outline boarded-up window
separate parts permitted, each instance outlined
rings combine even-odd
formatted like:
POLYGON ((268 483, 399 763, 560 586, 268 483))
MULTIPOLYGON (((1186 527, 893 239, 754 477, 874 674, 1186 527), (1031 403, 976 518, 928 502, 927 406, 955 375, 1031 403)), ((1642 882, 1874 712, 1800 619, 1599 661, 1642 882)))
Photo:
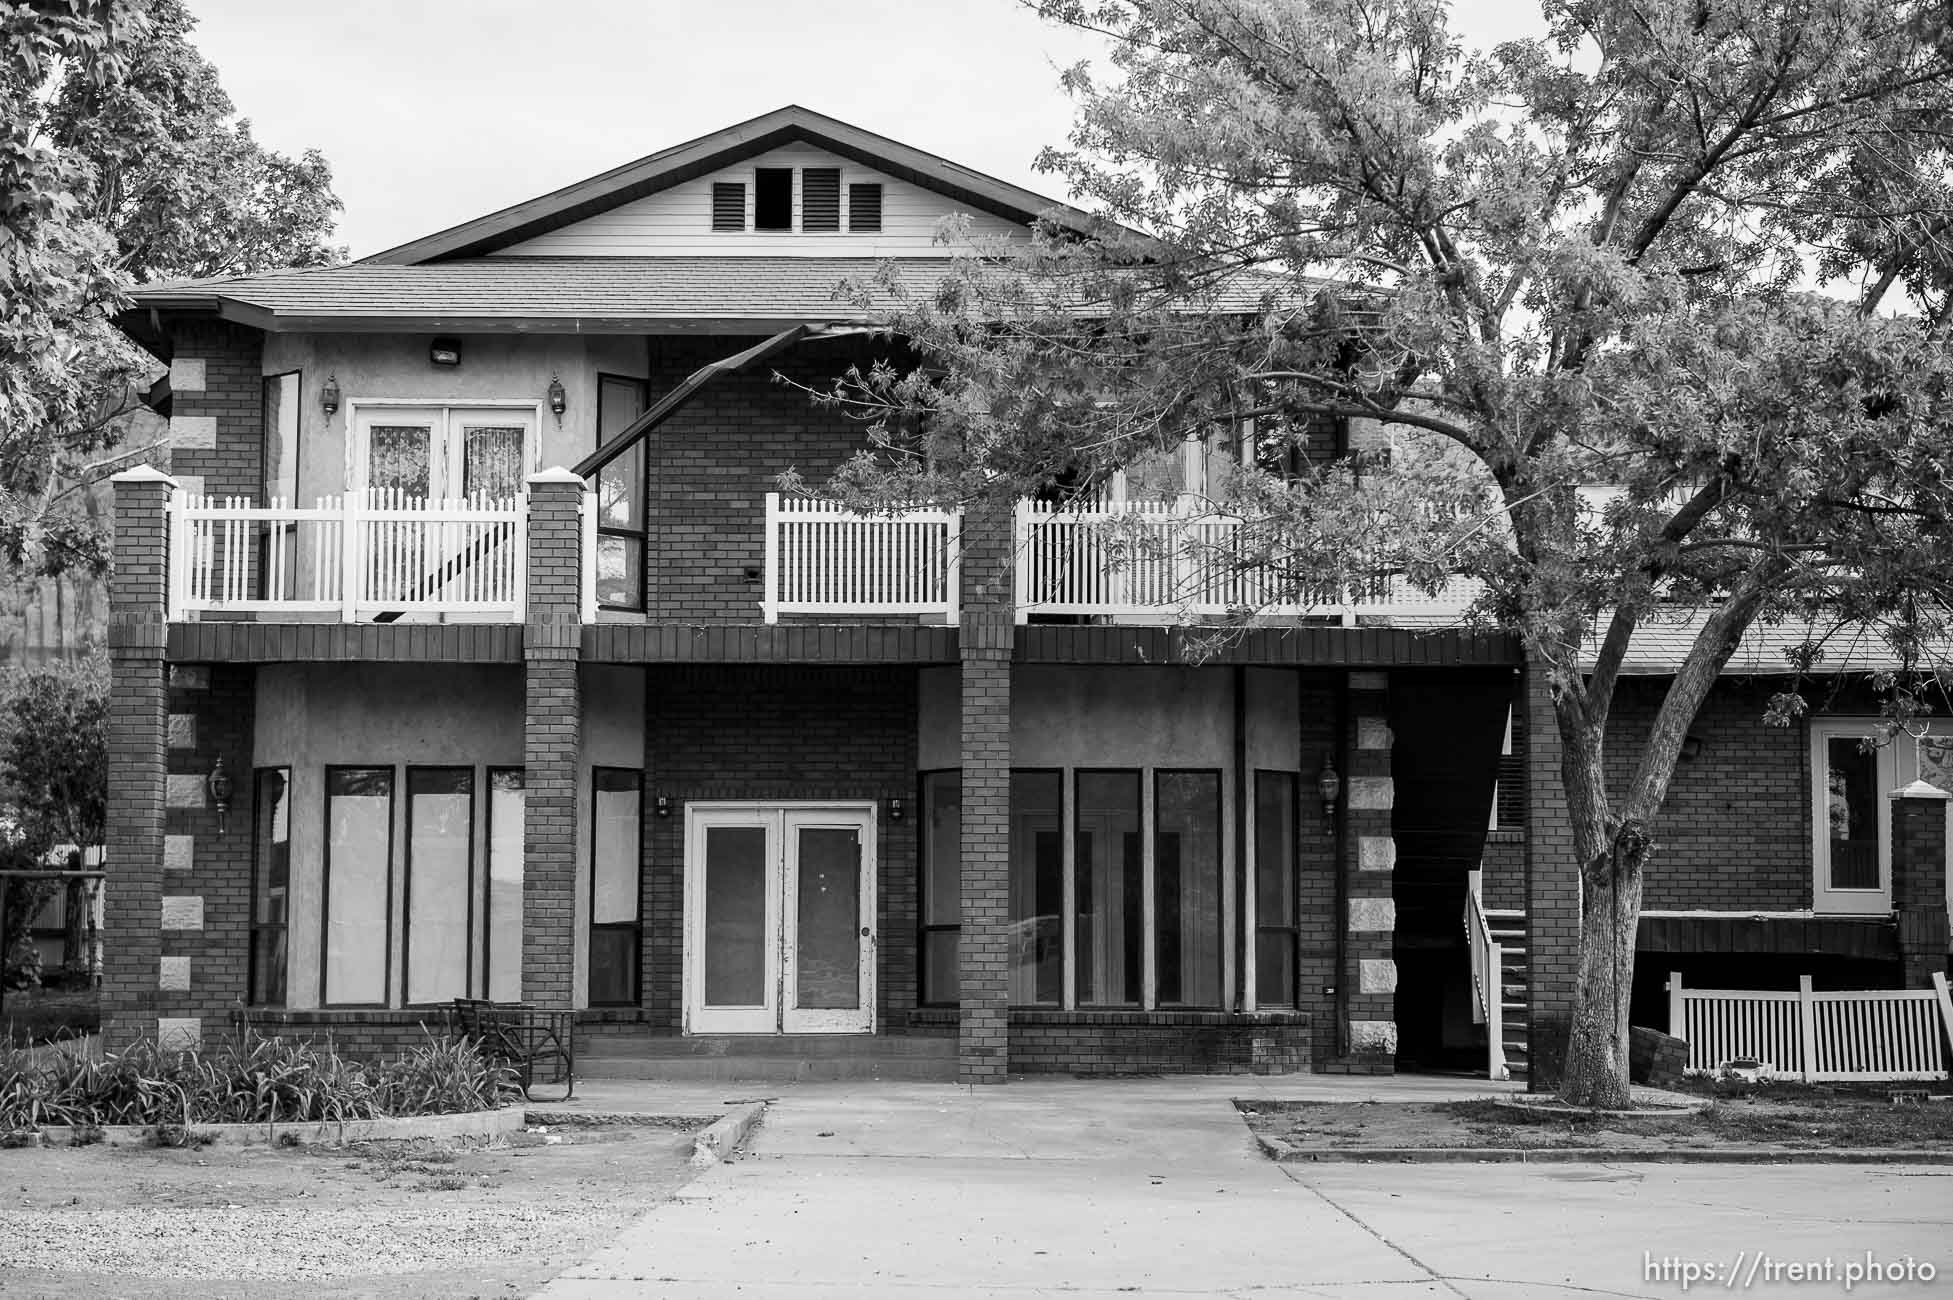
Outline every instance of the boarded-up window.
POLYGON ((716 231, 743 231, 745 227, 745 186, 741 183, 731 183, 719 182, 712 185, 712 229, 716 231))
POLYGON ((765 231, 790 231, 793 226, 793 168, 765 168, 755 169, 754 229, 765 231))
POLYGON ((848 229, 852 232, 879 232, 882 228, 882 185, 878 183, 855 183, 849 185, 849 206, 848 229))
POLYGON ((840 227, 840 170, 836 168, 805 168, 801 175, 802 228, 804 232, 837 232, 840 227))

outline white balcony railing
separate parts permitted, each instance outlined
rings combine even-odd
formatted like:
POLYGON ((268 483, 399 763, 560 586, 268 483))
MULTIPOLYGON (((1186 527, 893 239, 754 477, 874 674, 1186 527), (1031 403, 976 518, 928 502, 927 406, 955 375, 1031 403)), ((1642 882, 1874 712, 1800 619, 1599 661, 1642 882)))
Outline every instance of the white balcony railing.
MULTIPOLYGON (((1347 600, 1332 592, 1312 604, 1284 597, 1277 577, 1243 558, 1243 523, 1169 502, 1121 502, 1088 509, 1025 500, 1017 505, 1014 522, 1016 614, 1020 622, 1036 613, 1155 621, 1223 618, 1244 614, 1331 617, 1350 625, 1367 616, 1434 625, 1455 622, 1480 590, 1476 582, 1457 582, 1434 599, 1396 582, 1374 598, 1347 600)), ((768 493, 765 506, 764 616, 771 623, 784 613, 875 614, 935 614, 953 622, 957 616, 961 523, 958 512, 930 509, 883 515, 855 515, 833 503, 768 493)))
POLYGON ((960 577, 961 513, 931 508, 882 515, 856 515, 833 503, 768 493, 765 500, 765 585, 762 611, 768 624, 784 613, 884 614, 936 614, 953 623, 957 620, 960 577))
POLYGON ((309 509, 278 499, 263 507, 242 498, 213 499, 174 493, 170 507, 169 618, 178 621, 217 611, 336 614, 347 623, 391 615, 460 614, 519 621, 523 615, 527 505, 520 499, 427 500, 389 491, 370 490, 321 499, 309 509))

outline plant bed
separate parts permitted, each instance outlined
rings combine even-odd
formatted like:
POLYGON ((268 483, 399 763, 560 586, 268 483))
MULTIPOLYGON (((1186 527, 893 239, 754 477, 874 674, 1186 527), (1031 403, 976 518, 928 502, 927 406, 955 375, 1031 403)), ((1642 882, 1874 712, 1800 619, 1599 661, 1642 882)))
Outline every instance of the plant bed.
POLYGON ((77 1039, 100 1031, 100 990, 87 986, 68 988, 55 987, 50 983, 38 987, 6 990, 0 1006, 0 1048, 22 1048, 77 1039))
POLYGON ((1814 1092, 1801 1087, 1782 1094, 1766 1085, 1752 1095, 1703 1097, 1701 1110, 1609 1114, 1542 1105, 1515 1106, 1506 1098, 1437 1103, 1236 1103, 1260 1144, 1274 1157, 1287 1160, 1456 1158, 1460 1159, 1589 1158, 1616 1160, 1739 1159, 1924 1159, 1953 1162, 1953 1100, 1894 1106, 1884 1089, 1814 1092))

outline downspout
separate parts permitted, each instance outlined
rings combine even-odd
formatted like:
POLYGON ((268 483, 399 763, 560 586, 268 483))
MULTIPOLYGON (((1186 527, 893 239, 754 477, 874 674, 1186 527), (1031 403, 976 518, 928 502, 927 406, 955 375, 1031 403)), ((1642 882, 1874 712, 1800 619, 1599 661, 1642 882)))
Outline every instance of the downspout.
POLYGON ((1233 674, 1233 746, 1234 750, 1236 901, 1235 969, 1236 983, 1234 1004, 1236 1012, 1245 1012, 1248 1001, 1246 959, 1250 937, 1247 931, 1248 861, 1247 846, 1248 824, 1247 810, 1250 797, 1246 721, 1246 666, 1236 665, 1233 674))

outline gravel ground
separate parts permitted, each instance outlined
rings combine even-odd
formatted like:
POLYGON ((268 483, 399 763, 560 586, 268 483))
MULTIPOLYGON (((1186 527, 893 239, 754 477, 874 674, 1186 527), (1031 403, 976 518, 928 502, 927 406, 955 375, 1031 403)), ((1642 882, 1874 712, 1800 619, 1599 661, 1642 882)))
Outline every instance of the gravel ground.
POLYGON ((0 1294, 49 1297, 185 1295, 184 1280, 197 1279, 196 1296, 289 1298, 295 1280, 307 1296, 523 1295, 667 1197, 690 1177, 688 1130, 636 1126, 522 1134, 507 1145, 466 1149, 387 1143, 338 1150, 211 1147, 192 1151, 89 1148, 0 1151, 0 1294))

